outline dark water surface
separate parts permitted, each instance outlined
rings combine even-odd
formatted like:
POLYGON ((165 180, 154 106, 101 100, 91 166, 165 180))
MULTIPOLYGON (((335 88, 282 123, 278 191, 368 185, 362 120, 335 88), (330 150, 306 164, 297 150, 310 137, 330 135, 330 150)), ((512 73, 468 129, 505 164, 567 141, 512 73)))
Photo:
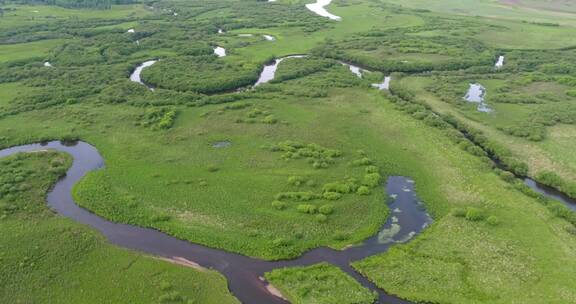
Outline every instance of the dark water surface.
POLYGON ((74 160, 65 177, 58 181, 53 190, 48 193, 47 200, 50 207, 59 214, 92 227, 101 232, 112 244, 146 253, 169 258, 182 257, 203 266, 220 272, 227 278, 231 292, 243 303, 286 303, 286 301, 269 293, 265 282, 259 279, 263 274, 276 268, 309 265, 325 262, 338 266, 368 288, 379 293, 379 303, 410 303, 386 294, 352 269, 349 264, 354 261, 383 252, 395 244, 405 242, 419 233, 432 221, 415 194, 413 181, 405 177, 393 176, 388 179, 385 192, 390 195, 389 204, 391 215, 379 233, 359 245, 341 251, 323 247, 311 250, 294 260, 276 261, 268 261, 249 257, 180 240, 156 230, 108 221, 76 205, 71 195, 72 187, 88 172, 102 168, 105 163, 96 148, 84 142, 69 144, 54 141, 43 144, 26 145, 0 150, 0 158, 20 152, 28 152, 52 149, 70 154, 74 160))
MULTIPOLYGON (((0 150, 0 158, 20 152, 28 152, 52 149, 70 154, 74 161, 66 176, 56 183, 55 187, 48 193, 47 200, 50 207, 59 214, 92 227, 100 232, 113 244, 145 253, 170 258, 181 257, 194 262, 201 266, 219 271, 227 278, 230 291, 243 303, 286 303, 286 301, 271 294, 266 288, 266 282, 260 279, 264 273, 280 267, 302 266, 325 262, 335 265, 353 277, 364 286, 378 293, 378 303, 411 303, 385 293, 351 268, 350 263, 385 251, 395 244, 409 241, 429 225, 432 221, 414 191, 414 182, 408 178, 400 176, 392 176, 388 178, 386 185, 390 215, 380 232, 359 245, 340 250, 323 247, 310 250, 295 260, 267 261, 200 245, 178 239, 156 230, 108 221, 76 205, 71 195, 72 187, 88 172, 102 168, 104 161, 96 148, 85 142, 67 144, 54 141, 48 143, 26 145, 0 150)), ((530 187, 548 196, 555 197, 537 184, 526 182, 530 187)))
POLYGON ((570 209, 576 212, 576 200, 568 196, 568 195, 553 188, 539 183, 529 178, 525 178, 524 181, 525 184, 537 192, 549 198, 554 199, 561 202, 565 205, 570 209))

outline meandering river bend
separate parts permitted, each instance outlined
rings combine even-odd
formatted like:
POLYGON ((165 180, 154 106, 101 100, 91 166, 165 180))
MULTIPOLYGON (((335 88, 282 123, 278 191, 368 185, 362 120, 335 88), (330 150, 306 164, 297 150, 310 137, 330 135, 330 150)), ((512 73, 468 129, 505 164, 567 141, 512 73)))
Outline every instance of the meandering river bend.
POLYGON ((386 193, 390 195, 389 205, 391 214, 379 233, 357 246, 349 247, 343 250, 336 250, 324 247, 313 249, 296 259, 280 261, 267 261, 200 245, 177 239, 157 230, 124 224, 111 222, 76 205, 71 194, 72 187, 87 173, 104 167, 104 161, 96 148, 85 142, 66 144, 56 141, 46 143, 26 145, 0 150, 0 158, 22 152, 30 152, 51 149, 70 154, 73 158, 73 163, 65 177, 59 180, 47 196, 47 202, 54 211, 61 215, 90 226, 102 233, 112 244, 144 253, 167 258, 184 258, 200 265, 220 272, 227 278, 230 291, 243 303, 287 303, 282 299, 273 295, 267 290, 266 282, 260 279, 263 274, 276 268, 309 265, 326 262, 336 265, 356 279, 364 286, 378 293, 379 303, 410 303, 387 294, 353 270, 349 263, 372 255, 384 252, 394 244, 408 241, 424 229, 432 221, 414 192, 414 181, 400 176, 389 177, 386 186, 386 193))

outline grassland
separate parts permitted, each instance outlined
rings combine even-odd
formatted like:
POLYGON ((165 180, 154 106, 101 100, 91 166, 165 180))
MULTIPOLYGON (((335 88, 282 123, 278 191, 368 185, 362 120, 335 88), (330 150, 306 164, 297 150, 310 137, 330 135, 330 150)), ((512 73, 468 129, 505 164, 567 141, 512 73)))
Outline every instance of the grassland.
POLYGON ((398 4, 413 8, 423 8, 437 12, 453 15, 478 16, 486 17, 494 19, 504 19, 525 21, 558 22, 565 24, 573 24, 574 5, 566 1, 540 1, 536 0, 522 1, 501 1, 483 0, 479 1, 469 0, 460 1, 454 0, 450 0, 439 2, 432 2, 424 0, 410 0, 406 1, 392 0, 387 2, 398 4))
MULTIPOLYGON (((320 19, 295 2, 268 3, 207 1, 201 5, 195 2, 159 1, 144 21, 140 5, 99 17, 100 32, 84 26, 73 30, 62 24, 74 39, 48 53, 62 65, 49 70, 34 62, 0 68, 1 96, 0 147, 58 138, 79 138, 96 146, 106 160, 106 168, 88 175, 73 189, 77 203, 108 219, 157 229, 186 240, 265 259, 291 258, 317 246, 343 247, 359 242, 375 233, 387 217, 386 194, 377 187, 388 175, 402 175, 414 178, 418 193, 436 222, 411 243, 354 264, 357 269, 387 291, 412 300, 445 303, 576 303, 574 275, 576 269, 574 227, 540 200, 523 194, 516 186, 502 179, 475 149, 455 143, 453 132, 422 106, 402 105, 395 98, 370 87, 370 83, 384 73, 368 73, 360 80, 334 59, 351 61, 388 74, 401 66, 410 74, 435 69, 434 77, 454 81, 453 91, 466 88, 468 81, 483 80, 490 91, 510 88, 512 92, 527 95, 542 91, 565 95, 568 86, 538 82, 510 87, 507 81, 533 72, 507 61, 511 67, 501 77, 492 69, 496 56, 505 51, 499 48, 556 48, 574 45, 572 21, 561 18, 559 27, 529 23, 550 20, 546 11, 529 20, 486 14, 480 17, 447 14, 442 10, 412 10, 385 3, 358 1, 332 3, 330 11, 343 17, 341 23, 320 19), (155 92, 126 80, 131 69, 143 60, 161 58, 155 67, 160 77, 168 75, 163 62, 180 62, 206 55, 215 44, 225 46, 231 56, 212 60, 243 73, 273 57, 296 53, 313 53, 311 59, 282 62, 277 73, 282 80, 244 92, 207 96, 201 75, 195 78, 194 86, 158 88, 155 92), (236 36, 241 33, 270 34, 278 38, 274 41, 236 36), (218 149, 213 144, 227 140, 232 145, 218 149), (127 24, 138 29, 134 35, 124 32, 127 24), (178 17, 165 12, 177 8, 178 17)), ((526 105, 499 103, 494 108, 505 116, 481 116, 470 108, 443 101, 428 89, 435 83, 431 75, 392 76, 437 112, 451 113, 509 147, 535 171, 533 159, 555 153, 558 162, 546 168, 563 175, 563 164, 573 164, 570 151, 573 127, 559 124, 547 128, 550 137, 537 143, 501 132, 509 123, 529 121, 532 108, 545 109, 546 104, 526 105)), ((203 273, 178 268, 110 247, 97 237, 85 232, 95 251, 87 258, 77 253, 72 260, 87 261, 71 271, 76 275, 87 275, 93 268, 101 277, 139 257, 130 270, 141 264, 135 280, 119 280, 142 287, 146 293, 142 299, 155 299, 175 291, 193 300, 192 289, 208 297, 211 286, 221 290, 223 282, 217 275, 208 280, 203 273), (166 291, 153 274, 165 268, 171 270, 166 291), (107 254, 117 265, 95 269, 107 254), (191 288, 186 283, 203 281, 191 288)), ((282 270, 302 277, 302 281, 283 281, 281 274, 274 283, 294 301, 311 301, 327 295, 319 285, 306 295, 301 292, 309 280, 327 275, 338 285, 348 286, 350 281, 330 267, 306 269, 282 270)), ((173 81, 187 81, 188 64, 173 64, 173 81)), ((7 38, 21 40, 38 31, 27 27, 7 38)), ((44 230, 25 226, 17 229, 31 229, 29 238, 47 238, 44 230)), ((213 72, 210 80, 216 83, 225 79, 213 72)), ((66 296, 58 286, 50 285, 55 294, 66 296)), ((82 287, 93 282, 70 278, 82 287)), ((60 235, 56 243, 71 241, 67 235, 60 235)), ((573 100, 565 96, 557 105, 566 105, 573 100)), ((105 296, 107 292, 94 292, 95 299, 105 296)), ((0 50, 20 45, 0 45, 0 50)), ((50 271, 47 266, 35 274, 50 271)))
POLYGON ((26 26, 49 23, 66 20, 72 21, 92 19, 111 19, 134 18, 142 17, 150 13, 145 8, 145 7, 139 4, 133 5, 118 5, 109 10, 81 9, 71 9, 53 6, 39 5, 7 5, 2 7, 6 10, 1 18, 0 25, 0 29, 5 29, 15 28, 21 26, 26 26))
MULTIPOLYGON (((566 131, 572 129, 572 121, 558 119, 551 122, 541 123, 544 116, 551 116, 558 117, 558 113, 568 113, 566 117, 571 117, 570 113, 574 99, 565 93, 571 90, 570 86, 563 85, 551 79, 518 84, 510 84, 522 77, 509 76, 499 77, 475 75, 450 83, 449 78, 435 79, 428 77, 408 77, 401 80, 402 85, 409 87, 415 92, 419 99, 432 106, 434 110, 440 113, 453 115, 478 130, 482 131, 493 141, 507 148, 517 157, 525 161, 529 168, 528 175, 537 179, 545 172, 554 172, 568 184, 572 184, 576 174, 575 159, 567 152, 570 146, 568 142, 571 137, 566 131), (466 92, 468 83, 481 82, 486 88, 488 93, 486 99, 495 112, 487 114, 476 111, 476 107, 471 104, 466 104, 462 98, 466 92), (440 83, 447 83, 453 93, 440 92, 432 93, 429 88, 435 86, 440 83), (516 96, 520 103, 499 102, 498 96, 504 96, 509 100, 514 99, 508 96, 516 96)), ((572 195, 571 186, 567 186, 562 190, 572 195)))
POLYGON ((238 303, 227 291, 225 280, 219 274, 209 271, 200 271, 175 265, 112 246, 90 229, 54 214, 48 209, 44 200, 45 193, 66 170, 72 161, 69 156, 51 152, 15 155, 1 160, 0 179, 2 183, 0 226, 3 232, 0 238, 0 283, 0 295, 6 303, 102 303, 106 302, 171 303, 238 303))
POLYGON ((51 40, 44 40, 35 42, 23 43, 8 45, 4 45, 0 50, 0 63, 20 60, 32 58, 39 58, 39 60, 43 60, 48 54, 50 50, 58 45, 63 43, 63 40, 57 39, 53 39, 51 40))
POLYGON ((373 303, 376 296, 338 268, 329 264, 323 263, 306 267, 288 268, 278 269, 266 274, 266 279, 281 291, 291 302, 296 304, 309 303, 327 304, 332 303, 366 304, 373 303))

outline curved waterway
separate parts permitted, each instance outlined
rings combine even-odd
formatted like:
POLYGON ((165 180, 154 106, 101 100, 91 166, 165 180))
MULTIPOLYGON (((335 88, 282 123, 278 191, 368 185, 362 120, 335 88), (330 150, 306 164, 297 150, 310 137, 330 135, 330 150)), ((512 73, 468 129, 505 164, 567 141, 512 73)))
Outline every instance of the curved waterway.
POLYGON ((281 261, 266 261, 192 243, 178 239, 156 230, 112 222, 98 216, 76 205, 71 194, 72 187, 87 173, 104 167, 104 161, 96 148, 85 142, 67 144, 56 141, 46 143, 26 145, 0 150, 0 158, 20 152, 31 152, 52 149, 70 154, 73 158, 73 163, 65 177, 61 179, 47 195, 47 201, 50 207, 59 214, 92 227, 100 232, 114 245, 161 257, 180 260, 185 259, 201 266, 219 271, 227 278, 230 291, 243 303, 287 303, 285 300, 270 293, 267 288, 267 283, 261 278, 265 273, 277 268, 309 265, 326 262, 337 266, 356 279, 364 286, 378 293, 379 303, 410 303, 401 299, 386 294, 352 269, 350 263, 385 251, 396 243, 406 242, 423 230, 432 221, 414 192, 414 182, 406 177, 394 176, 388 178, 385 191, 390 197, 389 207, 392 213, 379 233, 357 246, 352 246, 340 251, 324 247, 314 249, 307 252, 297 259, 281 261))
POLYGON ((155 90, 150 86, 144 83, 141 78, 141 74, 143 70, 144 69, 151 66, 157 62, 157 60, 151 60, 149 61, 143 62, 143 63, 136 67, 136 68, 132 73, 129 78, 131 81, 139 83, 144 85, 148 87, 151 90, 155 90))
POLYGON ((325 7, 329 5, 332 1, 333 0, 316 0, 316 3, 306 4, 306 8, 320 16, 330 18, 328 19, 340 21, 342 18, 333 14, 332 14, 325 9, 325 7))
POLYGON ((376 83, 372 84, 372 86, 380 90, 389 90, 390 82, 391 80, 391 76, 385 76, 383 82, 381 83, 376 83))
POLYGON ((477 83, 470 83, 468 91, 465 96, 464 99, 469 102, 478 104, 477 109, 479 112, 483 112, 488 113, 493 111, 485 102, 486 89, 481 84, 477 83))
POLYGON ((275 75, 277 69, 279 64, 286 59, 293 58, 303 58, 307 56, 305 55, 290 55, 292 56, 288 56, 280 58, 275 59, 272 63, 265 65, 257 81, 254 85, 255 86, 266 83, 274 79, 275 75))
POLYGON ((499 55, 497 62, 495 64, 495 68, 500 68, 504 66, 504 63, 505 57, 501 55, 500 57, 499 55))
MULTIPOLYGON (((257 86, 261 84, 266 83, 274 79, 279 64, 286 59, 291 58, 304 58, 308 55, 291 55, 289 56, 283 57, 275 59, 272 63, 265 65, 257 81, 253 86, 257 86)), ((352 64, 344 62, 339 62, 343 65, 347 66, 351 72, 357 76, 357 77, 362 78, 363 76, 363 71, 369 71, 361 68, 352 64)))
POLYGON ((528 178, 524 178, 524 183, 532 189, 537 192, 549 198, 554 199, 562 203, 570 209, 576 213, 576 200, 568 196, 568 195, 553 188, 539 183, 532 179, 528 178))

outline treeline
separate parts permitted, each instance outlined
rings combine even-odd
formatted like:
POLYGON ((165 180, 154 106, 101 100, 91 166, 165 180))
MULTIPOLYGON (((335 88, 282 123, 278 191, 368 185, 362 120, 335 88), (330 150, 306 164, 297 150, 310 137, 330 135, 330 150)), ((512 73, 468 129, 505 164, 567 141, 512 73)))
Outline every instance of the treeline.
POLYGON ((442 37, 420 37, 414 38, 410 36, 394 34, 390 36, 382 36, 378 33, 369 33, 362 37, 340 41, 329 40, 325 44, 314 49, 312 53, 318 56, 335 59, 347 62, 353 62, 366 68, 387 73, 396 72, 416 73, 429 71, 460 70, 475 66, 493 66, 494 54, 478 42, 470 39, 466 40, 442 37), (409 60, 401 60, 403 54, 410 55, 420 54, 420 57, 409 60), (433 59, 426 59, 426 55, 445 57, 441 60, 433 59))
POLYGON ((129 4, 136 3, 136 0, 18 0, 14 1, 9 1, 11 2, 20 4, 37 5, 45 5, 58 6, 67 8, 84 9, 110 9, 112 5, 129 4))
POLYGON ((260 28, 289 27, 296 27, 308 32, 312 32, 329 27, 330 22, 321 18, 307 10, 304 5, 285 5, 278 3, 268 3, 264 4, 258 1, 230 1, 226 2, 219 0, 208 0, 204 1, 164 1, 153 3, 156 8, 169 11, 177 6, 178 14, 184 18, 192 18, 205 13, 225 8, 231 12, 228 15, 215 17, 209 20, 215 34, 219 28, 227 31, 243 28, 260 28))
MULTIPOLYGON (((397 85, 397 81, 390 86, 390 100, 395 104, 397 108, 430 125, 440 129, 454 142, 462 149, 481 158, 489 165, 493 167, 494 172, 500 176, 503 180, 510 183, 518 190, 542 203, 554 216, 568 221, 571 225, 566 229, 571 233, 576 234, 576 214, 561 203, 543 196, 530 188, 520 179, 528 175, 528 165, 514 156, 507 148, 491 140, 481 132, 472 128, 450 115, 440 115, 432 111, 429 106, 415 99, 415 95, 403 86, 397 85), (506 171, 497 167, 502 166, 506 171)), ((562 179, 554 173, 546 171, 538 174, 535 179, 541 183, 562 191, 571 197, 576 198, 576 186, 562 179)))
POLYGON ((325 71, 329 68, 339 64, 337 61, 332 60, 313 57, 308 57, 304 58, 288 58, 284 60, 278 65, 278 69, 275 75, 275 78, 270 82, 280 82, 292 79, 303 77, 321 71, 325 71))
POLYGON ((184 92, 189 91, 205 94, 212 94, 234 90, 254 84, 258 79, 261 66, 255 63, 247 62, 237 59, 232 62, 228 62, 224 59, 211 55, 206 56, 184 56, 165 59, 151 67, 144 70, 142 74, 142 79, 146 82, 156 87, 184 92))

